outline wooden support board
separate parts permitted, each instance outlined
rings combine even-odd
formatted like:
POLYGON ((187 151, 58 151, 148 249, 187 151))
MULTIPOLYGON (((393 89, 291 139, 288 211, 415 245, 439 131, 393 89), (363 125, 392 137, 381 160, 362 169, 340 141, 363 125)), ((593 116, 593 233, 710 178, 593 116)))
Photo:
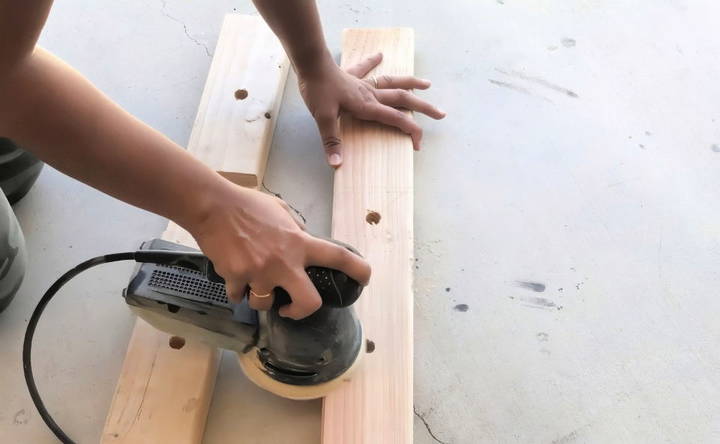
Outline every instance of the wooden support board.
MULTIPOLYGON (((276 118, 280 105, 289 66, 289 62, 279 42, 261 19, 253 16, 226 15, 188 146, 188 150, 232 181, 241 185, 256 187, 261 184, 276 118)), ((220 358, 220 351, 206 345, 189 341, 180 349, 169 348, 169 336, 139 319, 132 335, 101 439, 102 444, 153 444, 157 443, 196 444, 201 443, 220 358)), ((196 247, 193 237, 171 222, 161 238, 196 247)))
MULTIPOLYGON (((413 263, 413 151, 410 137, 392 128, 343 116, 341 120, 344 165, 335 172, 332 223, 332 236, 355 246, 367 257, 373 268, 371 283, 355 306, 363 325, 367 339, 374 342, 375 350, 365 356, 363 366, 350 382, 325 398, 323 408, 322 440, 324 444, 411 444, 413 419, 413 295, 412 291, 413 263), (380 217, 379 223, 371 224, 365 220, 369 212, 376 212, 380 217)), ((384 60, 371 74, 413 75, 414 34, 410 28, 390 29, 352 29, 344 31, 342 49, 342 66, 347 67, 378 51, 384 52, 384 60)))
POLYGON ((236 184, 249 187, 260 187, 264 174, 270 145, 282 98, 285 82, 290 64, 285 53, 276 37, 260 17, 232 14, 228 14, 224 21, 188 145, 188 150, 209 166, 236 184))

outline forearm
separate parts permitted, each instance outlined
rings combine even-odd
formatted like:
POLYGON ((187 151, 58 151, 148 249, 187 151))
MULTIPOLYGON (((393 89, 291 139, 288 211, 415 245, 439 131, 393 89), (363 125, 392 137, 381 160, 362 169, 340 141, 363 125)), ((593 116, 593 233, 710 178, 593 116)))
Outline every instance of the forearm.
POLYGON ((281 41, 297 72, 301 74, 310 73, 322 64, 332 60, 326 44, 315 0, 252 0, 258 10, 268 24, 281 41))
POLYGON ((174 220, 187 228, 202 219, 220 190, 230 185, 223 178, 200 162, 170 140, 124 111, 94 87, 76 71, 44 50, 36 49, 32 54, 7 73, 0 83, 0 135, 13 139, 32 150, 36 155, 57 169, 95 188, 131 204, 174 220))

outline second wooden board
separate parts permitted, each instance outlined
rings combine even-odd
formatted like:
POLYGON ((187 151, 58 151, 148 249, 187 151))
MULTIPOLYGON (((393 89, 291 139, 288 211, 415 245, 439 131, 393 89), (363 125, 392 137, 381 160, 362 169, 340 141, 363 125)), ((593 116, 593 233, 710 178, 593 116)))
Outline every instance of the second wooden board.
MULTIPOLYGON (((322 434, 324 444, 408 444, 412 443, 413 397, 413 296, 412 291, 413 239, 413 149, 410 137, 393 128, 344 116, 341 120, 341 135, 343 142, 343 166, 336 171, 334 183, 332 237, 355 246, 366 256, 373 268, 373 275, 369 286, 355 305, 367 337, 375 349, 364 358, 363 366, 351 381, 324 399, 322 434)), ((379 51, 384 53, 383 62, 370 74, 413 75, 414 34, 410 28, 392 29, 351 29, 343 32, 342 65, 346 68, 379 51)))

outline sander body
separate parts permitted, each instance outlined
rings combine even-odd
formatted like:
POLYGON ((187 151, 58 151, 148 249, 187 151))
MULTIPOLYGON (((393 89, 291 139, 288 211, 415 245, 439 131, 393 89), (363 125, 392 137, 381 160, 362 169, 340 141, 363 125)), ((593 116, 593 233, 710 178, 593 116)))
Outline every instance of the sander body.
MULTIPOLYGON (((139 262, 123 295, 130 308, 153 326, 167 333, 237 352, 244 372, 255 384, 282 397, 293 399, 310 399, 322 397, 346 380, 359 363, 366 347, 361 325, 351 305, 357 300, 363 290, 361 285, 340 271, 319 267, 310 267, 305 270, 323 299, 323 306, 310 316, 300 320, 280 317, 278 307, 291 302, 286 290, 275 287, 273 307, 267 311, 256 311, 249 306, 247 296, 239 304, 228 300, 223 279, 215 272, 212 262, 199 251, 174 243, 156 239, 143 244, 135 254, 135 260, 139 262)), ((340 244, 355 253, 360 254, 346 244, 340 244)))

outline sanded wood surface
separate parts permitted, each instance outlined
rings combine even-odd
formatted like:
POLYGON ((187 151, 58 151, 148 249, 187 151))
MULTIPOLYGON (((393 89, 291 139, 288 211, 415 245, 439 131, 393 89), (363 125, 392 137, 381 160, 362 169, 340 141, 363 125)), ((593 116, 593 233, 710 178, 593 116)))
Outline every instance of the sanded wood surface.
POLYGON ((282 98, 285 82, 290 64, 279 41, 260 17, 234 14, 227 14, 223 24, 188 146, 188 150, 205 163, 235 183, 253 188, 261 184, 267 160, 267 156, 282 98))
MULTIPOLYGON (((238 184, 254 187, 261 183, 274 126, 274 117, 278 111, 287 74, 288 61, 282 47, 259 17, 227 15, 223 27, 188 146, 188 150, 238 184), (246 89, 249 95, 244 99, 235 99, 238 89, 246 89), (271 119, 264 116, 265 112, 271 113, 271 119)), ((148 443, 198 444, 202 439, 220 359, 220 350, 189 340, 180 350, 169 347, 169 335, 155 329, 139 318, 132 336, 101 439, 101 443, 148 443)), ((197 244, 187 231, 171 222, 161 238, 193 247, 197 244)))
MULTIPOLYGON (((335 172, 333 205, 332 236, 357 247, 372 264, 373 275, 369 286, 355 306, 361 319, 367 339, 374 342, 375 350, 365 356, 362 367, 352 380, 324 399, 322 433, 323 443, 410 444, 412 440, 413 410, 413 297, 412 288, 413 238, 413 151, 410 137, 393 128, 344 116, 340 121, 344 148, 343 165, 335 172), (365 219, 371 211, 380 216, 379 222, 372 224, 365 219)), ((345 68, 378 51, 384 52, 384 60, 370 75, 394 74, 413 75, 414 34, 410 28, 396 29, 350 29, 343 33, 342 64, 345 68)))

